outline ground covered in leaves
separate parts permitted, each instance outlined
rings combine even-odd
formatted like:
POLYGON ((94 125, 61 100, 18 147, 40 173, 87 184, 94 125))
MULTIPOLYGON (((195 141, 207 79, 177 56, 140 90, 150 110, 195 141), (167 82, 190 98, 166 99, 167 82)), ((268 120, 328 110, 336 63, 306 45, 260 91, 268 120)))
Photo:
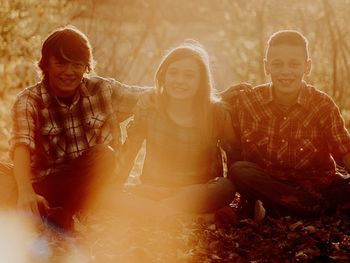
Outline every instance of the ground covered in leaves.
POLYGON ((92 258, 96 262, 262 262, 350 262, 350 219, 345 215, 337 215, 335 216, 323 216, 317 219, 302 219, 287 217, 278 219, 266 218, 260 225, 249 219, 243 219, 233 223, 190 221, 178 219, 160 222, 151 222, 140 224, 136 222, 128 221, 127 227, 122 227, 121 219, 111 218, 107 225, 92 225, 89 231, 92 238, 93 244, 89 245, 92 258), (120 227, 114 228, 114 224, 120 224, 120 227))
MULTIPOLYGON (((27 242, 16 242, 16 251, 23 250, 18 244, 22 244, 28 250, 25 256, 28 261, 13 261, 9 260, 5 262, 54 262, 73 263, 88 262, 97 263, 119 262, 132 263, 155 262, 241 262, 254 262, 258 263, 269 262, 350 262, 350 224, 349 215, 342 213, 335 215, 326 215, 312 219, 305 219, 290 217, 284 217, 277 219, 266 217, 264 221, 259 224, 248 218, 230 221, 210 221, 199 218, 193 219, 186 217, 156 219, 146 218, 128 218, 113 215, 91 216, 88 224, 76 223, 76 233, 74 237, 65 235, 54 229, 40 226, 38 231, 31 233, 27 242)), ((0 251, 2 245, 0 241, 0 251)))

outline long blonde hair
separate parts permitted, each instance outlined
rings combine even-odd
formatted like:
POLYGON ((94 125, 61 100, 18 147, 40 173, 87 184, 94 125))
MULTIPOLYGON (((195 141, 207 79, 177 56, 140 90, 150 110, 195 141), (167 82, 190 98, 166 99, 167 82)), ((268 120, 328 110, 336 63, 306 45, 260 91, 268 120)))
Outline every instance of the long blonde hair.
POLYGON ((196 122, 203 134, 202 133, 204 139, 208 139, 212 136, 213 126, 213 102, 215 101, 214 90, 214 85, 210 67, 208 54, 201 44, 193 40, 186 40, 185 42, 169 50, 160 63, 155 75, 155 83, 160 100, 164 104, 166 104, 166 94, 164 91, 164 81, 166 72, 170 64, 182 59, 190 58, 198 63, 200 70, 200 86, 194 98, 195 103, 195 107, 194 107, 196 122))

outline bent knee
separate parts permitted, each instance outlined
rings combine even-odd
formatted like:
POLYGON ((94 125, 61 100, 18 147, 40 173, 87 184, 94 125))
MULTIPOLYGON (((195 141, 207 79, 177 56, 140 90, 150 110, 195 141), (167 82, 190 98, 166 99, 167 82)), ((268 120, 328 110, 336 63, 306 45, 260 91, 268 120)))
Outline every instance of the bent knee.
POLYGON ((217 195, 219 195, 221 200, 226 200, 226 202, 229 202, 233 200, 236 190, 236 189, 233 183, 229 178, 219 177, 215 179, 215 183, 217 188, 217 195))
POLYGON ((260 167, 256 164, 252 162, 244 161, 237 161, 231 165, 228 171, 228 177, 233 181, 241 179, 243 177, 245 178, 251 174, 252 170, 260 169, 258 168, 260 167))

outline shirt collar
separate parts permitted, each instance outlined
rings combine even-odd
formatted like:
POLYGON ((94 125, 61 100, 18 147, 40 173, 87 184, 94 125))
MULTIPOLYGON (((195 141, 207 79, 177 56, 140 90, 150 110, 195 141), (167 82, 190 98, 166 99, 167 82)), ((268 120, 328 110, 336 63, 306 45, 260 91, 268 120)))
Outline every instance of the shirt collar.
POLYGON ((82 83, 81 83, 79 91, 82 97, 87 97, 91 96, 91 95, 87 87, 88 78, 87 80, 87 78, 83 78, 82 83))
POLYGON ((267 84, 267 91, 268 92, 262 93, 261 102, 264 104, 268 104, 272 102, 273 101, 273 97, 272 82, 271 82, 267 84))
MULTIPOLYGON (((300 92, 299 92, 296 103, 306 108, 307 108, 309 104, 310 92, 307 85, 305 81, 302 81, 301 86, 300 92)), ((261 98, 261 102, 264 104, 268 104, 272 102, 274 100, 273 91, 273 86, 272 82, 271 82, 267 84, 267 92, 262 94, 261 98)))
POLYGON ((52 100, 52 96, 49 91, 48 86, 49 85, 47 85, 45 80, 42 80, 39 85, 40 85, 41 94, 44 106, 45 105, 49 105, 53 102, 52 100))
MULTIPOLYGON (((40 85, 41 90, 41 94, 44 105, 50 105, 53 101, 53 99, 56 99, 54 94, 52 94, 49 90, 48 85, 47 85, 45 80, 42 80, 39 85, 40 85)), ((91 96, 86 84, 88 79, 84 78, 81 83, 74 100, 72 104, 73 106, 80 96, 84 97, 88 97, 91 96)))
POLYGON ((297 99, 297 103, 302 106, 306 108, 308 108, 309 103, 311 96, 310 90, 307 85, 305 81, 302 81, 302 85, 297 99))

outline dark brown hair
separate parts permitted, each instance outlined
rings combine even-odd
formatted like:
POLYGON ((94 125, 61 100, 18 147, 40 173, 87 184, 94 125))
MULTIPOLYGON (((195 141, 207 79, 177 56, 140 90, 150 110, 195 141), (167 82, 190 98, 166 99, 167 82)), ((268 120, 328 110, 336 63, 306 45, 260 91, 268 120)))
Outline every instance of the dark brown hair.
POLYGON ((92 48, 88 39, 87 36, 75 27, 71 25, 66 26, 58 28, 51 33, 45 40, 42 46, 41 54, 41 58, 38 63, 38 65, 41 70, 45 79, 49 58, 52 56, 62 61, 66 61, 83 62, 87 68, 87 72, 93 71, 94 66, 94 62, 92 52, 92 48))

